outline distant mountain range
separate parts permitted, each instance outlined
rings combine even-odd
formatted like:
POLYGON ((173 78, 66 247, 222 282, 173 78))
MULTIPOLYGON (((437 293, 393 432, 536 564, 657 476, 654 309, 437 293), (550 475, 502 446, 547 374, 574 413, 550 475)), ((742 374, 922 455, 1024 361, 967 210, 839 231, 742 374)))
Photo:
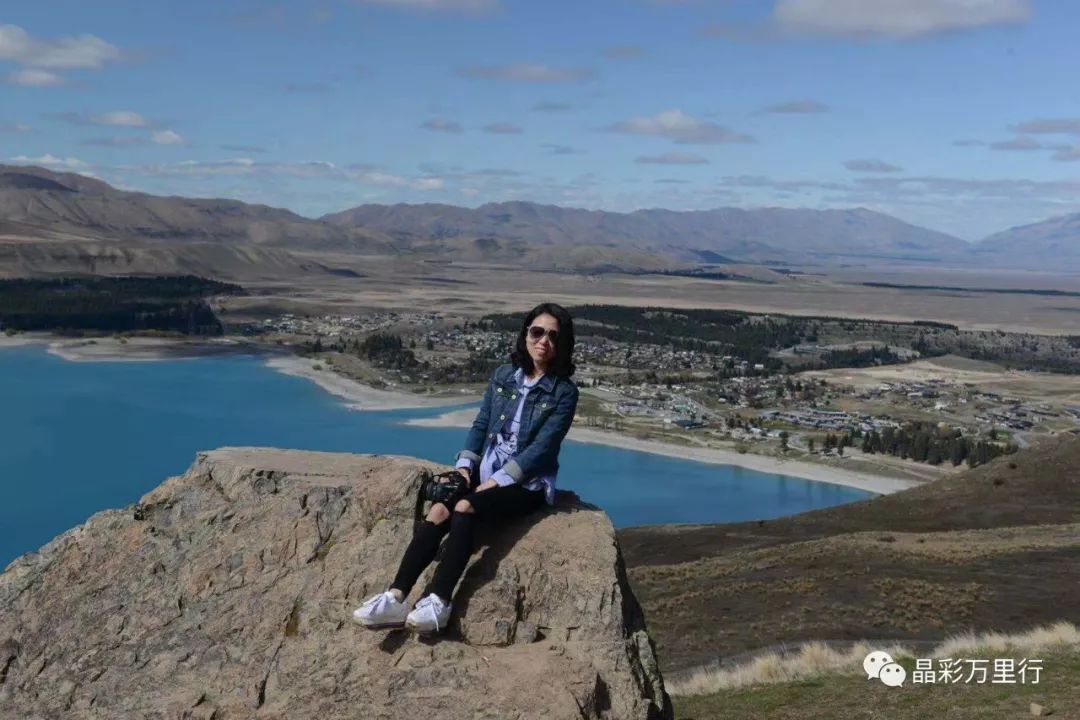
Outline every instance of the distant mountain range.
POLYGON ((177 242, 210 242, 226 244, 247 244, 270 247, 301 246, 308 249, 344 249, 362 252, 386 252, 390 249, 381 242, 386 238, 374 237, 362 230, 351 230, 302 217, 287 210, 232 200, 165 197, 119 190, 101 181, 72 173, 55 173, 41 168, 0 165, 0 220, 44 227, 56 231, 93 235, 102 239, 177 242))
POLYGON ((360 230, 349 230, 306 218, 285 210, 231 200, 164 197, 119 190, 101 181, 72 173, 56 173, 42 168, 0 165, 0 277, 57 274, 194 274, 225 279, 277 278, 334 272, 332 268, 290 252, 290 248, 382 254, 395 252, 386 239, 360 230))
POLYGON ((321 218, 340 228, 367 228, 409 241, 425 240, 433 244, 468 240, 552 247, 574 247, 583 245, 641 251, 685 263, 724 262, 832 263, 858 258, 895 261, 938 262, 963 255, 970 248, 966 242, 948 235, 914 226, 889 216, 861 208, 849 210, 820 210, 773 208, 751 209, 726 208, 704 211, 641 210, 628 213, 586 210, 523 202, 490 203, 474 209, 435 204, 411 205, 365 205, 321 218))
POLYGON ((1080 212, 1056 217, 1035 223, 1011 228, 985 238, 972 249, 979 264, 1014 267, 1080 272, 1080 212))
POLYGON ((324 252, 512 263, 539 269, 574 271, 668 271, 728 263, 779 265, 836 265, 997 266, 1080 271, 1080 213, 1009 230, 973 244, 866 209, 826 210, 773 208, 676 211, 653 209, 626 213, 568 208, 525 202, 490 203, 474 209, 441 204, 365 205, 312 220, 282 209, 230 200, 165 197, 119 190, 93 178, 34 167, 0 165, 0 274, 85 271, 92 272, 198 272, 200 267, 223 268, 217 275, 229 279, 264 272, 277 276, 326 270, 308 254, 324 252))

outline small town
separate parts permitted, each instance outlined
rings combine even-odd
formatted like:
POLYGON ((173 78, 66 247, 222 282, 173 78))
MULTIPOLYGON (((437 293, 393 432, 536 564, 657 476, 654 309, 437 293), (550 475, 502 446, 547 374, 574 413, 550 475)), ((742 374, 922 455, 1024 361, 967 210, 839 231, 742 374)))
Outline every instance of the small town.
MULTIPOLYGON (((1080 429, 1080 410, 981 389, 972 384, 944 378, 898 380, 851 384, 824 377, 821 372, 797 372, 798 363, 807 356, 820 356, 843 345, 802 345, 773 353, 774 358, 792 360, 796 367, 747 360, 736 355, 678 348, 666 345, 623 342, 587 334, 589 325, 583 322, 577 334, 575 379, 589 399, 579 407, 578 424, 667 440, 678 439, 694 444, 736 443, 741 450, 770 454, 798 451, 808 455, 833 456, 830 436, 853 438, 898 434, 916 424, 1003 449, 1026 446, 1032 434, 1080 429)), ((303 346, 343 373, 354 367, 333 353, 361 346, 362 338, 384 333, 398 337, 410 362, 375 360, 371 369, 388 385, 432 392, 451 382, 481 383, 490 369, 508 356, 512 331, 442 313, 373 312, 365 315, 327 315, 312 317, 284 314, 244 328, 243 332, 303 346), (464 360, 477 370, 470 375, 456 374, 464 360)), ((920 353, 897 347, 898 366, 918 360, 920 353)))

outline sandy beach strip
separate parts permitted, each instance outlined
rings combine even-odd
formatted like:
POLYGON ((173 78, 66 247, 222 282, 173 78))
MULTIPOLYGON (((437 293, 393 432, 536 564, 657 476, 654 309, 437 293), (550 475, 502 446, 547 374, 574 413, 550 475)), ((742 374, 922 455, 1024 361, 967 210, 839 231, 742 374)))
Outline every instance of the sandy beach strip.
POLYGON ((164 360, 192 359, 217 355, 253 352, 251 348, 240 342, 228 339, 201 339, 196 341, 167 338, 133 337, 122 340, 111 336, 91 338, 65 338, 45 333, 22 333, 11 337, 0 337, 0 348, 33 345, 45 345, 49 353, 71 362, 144 362, 164 360))
POLYGON ((24 334, 20 334, 13 336, 7 336, 0 333, 0 349, 11 347, 19 347, 34 344, 44 344, 48 342, 46 339, 37 337, 28 336, 24 334))
POLYGON ((319 361, 295 356, 278 356, 267 359, 266 365, 279 372, 289 375, 305 378, 315 383, 328 392, 346 401, 348 407, 359 410, 385 410, 440 407, 452 405, 460 405, 477 401, 474 393, 451 396, 435 397, 419 395, 403 391, 377 389, 339 375, 331 369, 315 370, 314 365, 319 361))
POLYGON ((243 344, 228 340, 211 340, 189 341, 160 338, 129 338, 124 343, 114 338, 96 338, 92 340, 63 340, 50 342, 48 352, 71 362, 149 362, 165 360, 188 360, 223 355, 252 353, 251 349, 243 344))
MULTIPOLYGON (((740 453, 730 450, 676 445, 659 441, 638 439, 596 429, 572 427, 566 439, 574 442, 598 444, 699 462, 734 466, 767 473, 778 474, 850 487, 878 494, 888 494, 920 485, 917 481, 875 475, 794 460, 788 460, 750 453, 740 453)), ((406 420, 403 424, 430 427, 469 427, 476 415, 477 410, 473 408, 447 412, 437 417, 406 420)))
POLYGON ((477 400, 474 394, 434 397, 415 394, 406 391, 377 389, 339 375, 324 364, 322 370, 313 369, 319 361, 305 358, 230 338, 189 340, 166 338, 130 337, 123 341, 114 337, 80 338, 61 338, 48 333, 21 333, 11 337, 0 335, 0 348, 45 344, 49 353, 71 362, 147 362, 165 360, 193 359, 232 354, 266 355, 266 365, 277 372, 310 380, 328 392, 344 400, 352 410, 389 410, 440 407, 466 404, 477 400))

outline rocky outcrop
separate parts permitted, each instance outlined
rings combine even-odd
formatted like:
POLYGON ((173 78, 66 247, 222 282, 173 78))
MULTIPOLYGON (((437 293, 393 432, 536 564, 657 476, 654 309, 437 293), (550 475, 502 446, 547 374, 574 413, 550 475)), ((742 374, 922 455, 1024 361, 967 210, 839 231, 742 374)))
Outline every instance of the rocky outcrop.
MULTIPOLYGON (((438 466, 410 458, 227 447, 201 454, 185 475, 171 478, 127 509, 105 511, 9 565, 0 579, 0 716, 114 718, 470 718, 669 718, 672 713, 640 607, 630 590, 612 525, 604 513, 562 492, 557 505, 523 521, 485 529, 455 598, 455 615, 446 635, 428 640, 403 631, 371 632, 350 622, 350 613, 367 595, 386 588, 413 530, 422 478, 438 466)), ((429 577, 425 575, 412 595, 417 598, 429 577)))

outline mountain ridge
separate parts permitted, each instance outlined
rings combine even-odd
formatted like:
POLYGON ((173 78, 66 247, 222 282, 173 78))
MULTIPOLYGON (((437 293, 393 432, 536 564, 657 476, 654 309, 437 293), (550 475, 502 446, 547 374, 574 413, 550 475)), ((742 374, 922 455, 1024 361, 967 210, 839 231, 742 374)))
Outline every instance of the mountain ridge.
POLYGON ((881 257, 913 261, 937 261, 960 255, 968 248, 965 241, 864 208, 817 210, 801 208, 721 208, 686 211, 642 209, 625 213, 514 201, 485 204, 473 209, 441 204, 363 205, 320 218, 338 227, 364 227, 402 238, 427 236, 437 238, 488 237, 546 245, 612 245, 650 251, 683 262, 699 262, 701 252, 710 252, 748 262, 774 261, 787 262, 825 260, 830 257, 881 257))
POLYGON ((1012 264, 1023 258, 1029 263, 1034 262, 1038 269, 1058 269, 1064 264, 1074 268, 1080 268, 1080 213, 1070 213, 1051 217, 1034 223, 1015 226, 991 235, 981 240, 974 249, 976 255, 982 255, 987 263, 1006 265, 1012 264))
POLYGON ((384 238, 360 231, 335 228, 284 209, 227 199, 162 196, 117 189, 102 181, 74 173, 56 173, 40 167, 0 165, 0 220, 53 230, 89 234, 96 239, 165 242, 201 241, 292 248, 299 246, 309 250, 350 250, 356 252, 389 252, 384 238))
POLYGON ((520 200, 488 203, 472 208, 442 203, 366 204, 311 219, 286 209, 228 199, 169 197, 117 189, 100 180, 71 172, 59 173, 41 167, 0 165, 0 229, 18 227, 22 238, 68 237, 120 245, 131 243, 175 247, 194 244, 275 249, 284 252, 325 252, 512 264, 565 272, 655 272, 731 263, 823 266, 896 264, 917 267, 1005 267, 1080 271, 1080 212, 1010 229, 973 243, 864 207, 841 209, 719 207, 707 210, 641 209, 625 212, 569 207, 520 200))

